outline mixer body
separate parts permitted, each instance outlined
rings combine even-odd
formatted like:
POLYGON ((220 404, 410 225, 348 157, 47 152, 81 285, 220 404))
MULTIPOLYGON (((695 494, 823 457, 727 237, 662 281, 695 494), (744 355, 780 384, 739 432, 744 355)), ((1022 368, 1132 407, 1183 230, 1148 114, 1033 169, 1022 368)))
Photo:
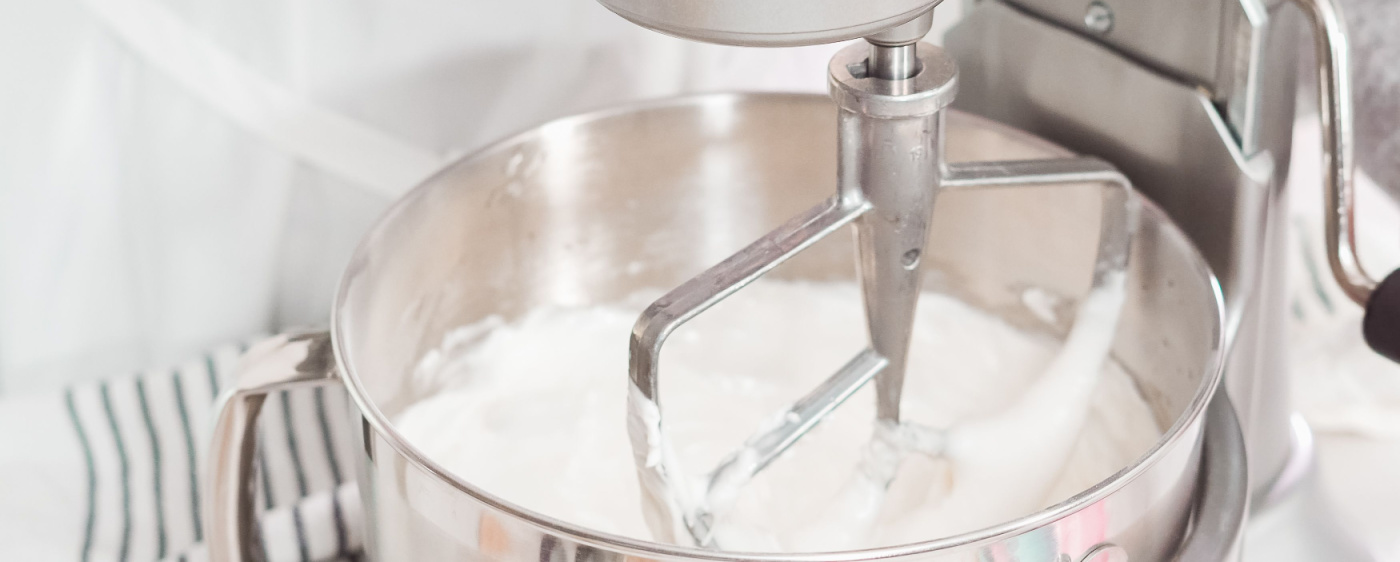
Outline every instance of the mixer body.
POLYGON ((946 44, 962 67, 962 92, 954 106, 1031 131, 1079 152, 1104 157, 1124 172, 1139 190, 1161 206, 1192 239, 1219 276, 1226 300, 1228 355, 1224 387, 1240 415, 1246 437, 1253 513, 1259 518, 1290 517, 1293 521, 1253 540, 1262 559, 1370 559, 1350 545, 1308 488, 1312 452, 1305 424, 1293 418, 1284 353, 1287 306, 1284 267, 1287 228, 1284 187, 1289 172, 1300 18, 1294 4, 1280 0, 1115 1, 1086 3, 1066 0, 988 0, 972 4, 967 18, 947 34, 946 44), (1270 549, 1281 535, 1294 548, 1270 549), (1270 510, 1291 512, 1284 516, 1267 514, 1270 510))
MULTIPOLYGON (((1223 12, 1221 5, 1238 5, 1240 0, 1211 0, 1187 2, 1125 2, 1113 19, 1112 37, 1129 36, 1135 22, 1149 29, 1162 28, 1158 50, 1151 41, 1111 42, 1079 35, 1062 27, 1070 3, 1046 0, 1013 5, 990 0, 979 4, 946 38, 963 71, 963 93, 954 103, 959 108, 1022 128, 1083 153, 1097 155, 1114 163, 1191 237, 1219 277, 1226 299, 1230 356, 1225 385, 1240 415, 1247 437, 1252 485, 1267 486, 1281 471, 1291 453, 1286 368, 1281 362, 1283 291, 1279 249, 1284 232, 1280 208, 1291 143, 1294 52, 1280 49, 1260 49, 1255 56, 1274 55, 1274 61, 1248 61, 1258 67, 1254 78, 1269 84, 1243 88, 1243 95, 1256 94, 1254 101, 1218 100, 1209 88, 1213 73, 1203 60, 1208 53, 1162 53, 1174 46, 1220 43, 1200 34, 1218 33, 1214 26, 1185 16, 1223 12), (1251 123, 1257 132, 1241 136, 1235 123, 1251 123), (1130 14, 1134 8, 1148 9, 1176 15, 1162 19, 1157 13, 1130 14), (1253 115, 1231 118, 1230 108, 1243 107, 1253 115)), ((1285 18, 1275 17, 1255 31, 1263 40, 1291 44, 1285 18)))

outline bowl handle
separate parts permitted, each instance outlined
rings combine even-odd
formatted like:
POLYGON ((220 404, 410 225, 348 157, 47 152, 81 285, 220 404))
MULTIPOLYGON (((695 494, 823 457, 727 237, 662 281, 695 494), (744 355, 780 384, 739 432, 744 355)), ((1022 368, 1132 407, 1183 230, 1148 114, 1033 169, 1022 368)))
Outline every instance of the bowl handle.
POLYGON ((1244 527, 1249 507, 1249 483, 1244 438, 1234 409, 1222 387, 1217 390, 1206 412, 1205 433, 1202 449, 1202 467, 1197 493, 1197 504, 1190 531, 1174 561, 1184 562, 1199 561, 1234 561, 1239 559, 1244 527))
POLYGON ((211 446, 205 473, 207 505, 205 519, 209 558, 213 562, 260 562, 264 560, 255 506, 253 461, 256 448, 256 425, 259 413, 268 393, 294 388, 338 383, 329 332, 283 333, 253 346, 241 359, 230 387, 220 395, 211 446))

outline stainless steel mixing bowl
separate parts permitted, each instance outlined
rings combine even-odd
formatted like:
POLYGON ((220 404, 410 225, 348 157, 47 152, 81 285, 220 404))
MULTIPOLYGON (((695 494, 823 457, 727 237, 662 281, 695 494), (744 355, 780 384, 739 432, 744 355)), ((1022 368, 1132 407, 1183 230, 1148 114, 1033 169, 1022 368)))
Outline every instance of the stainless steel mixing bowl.
MULTIPOLYGON (((579 305, 617 301, 642 288, 671 288, 834 192, 837 112, 823 95, 705 95, 609 110, 550 122, 451 165, 400 200, 368 235, 347 269, 332 318, 331 335, 284 336, 252 350, 219 419, 211 460, 211 550, 217 561, 253 556, 252 424, 264 392, 297 384, 344 383, 353 399, 348 410, 360 439, 358 473, 370 558, 377 561, 504 560, 718 560, 825 561, 893 558, 912 560, 1168 560, 1177 552, 1189 527, 1228 542, 1244 506, 1237 430, 1222 398, 1208 432, 1204 422, 1221 367, 1221 299, 1216 282, 1196 250, 1162 212, 1147 203, 1133 247, 1127 301, 1114 349, 1114 357, 1130 371, 1165 434, 1152 450, 1111 478, 1053 507, 988 529, 911 545, 842 553, 787 555, 708 552, 604 534, 527 511, 445 471, 403 439, 389 420, 417 397, 409 378, 422 354, 439 346, 446 331, 494 315, 511 318, 540 305, 579 305), (1213 486, 1203 501, 1225 504, 1194 515, 1200 485, 1213 486), (1202 442, 1219 449, 1202 475, 1202 442)), ((1034 286, 1076 301, 1089 285, 1097 238, 1101 185, 1074 185, 950 192, 939 201, 930 249, 926 254, 928 289, 949 292, 1025 327, 1061 334, 1066 326, 1042 323, 1021 304, 1023 291, 1034 286)), ((1066 156, 1066 152, 1032 136, 955 112, 947 119, 949 159, 957 161, 1066 156)), ((852 280, 855 272, 850 238, 836 235, 772 273, 786 279, 852 280)))

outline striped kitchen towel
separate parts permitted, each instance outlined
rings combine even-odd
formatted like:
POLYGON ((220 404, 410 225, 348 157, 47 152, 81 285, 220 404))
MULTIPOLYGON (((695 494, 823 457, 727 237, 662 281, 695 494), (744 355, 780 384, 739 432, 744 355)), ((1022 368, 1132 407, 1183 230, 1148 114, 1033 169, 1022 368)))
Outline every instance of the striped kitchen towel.
MULTIPOLYGON (((202 525, 203 475, 200 469, 207 453, 215 400, 246 345, 228 345, 174 368, 75 386, 53 395, 29 395, 0 399, 0 513, 0 560, 159 561, 197 561, 207 559, 202 525)), ((321 561, 358 559, 361 545, 360 504, 355 487, 344 391, 339 386, 286 391, 270 396, 264 407, 260 427, 258 496, 264 546, 269 561, 321 561)))

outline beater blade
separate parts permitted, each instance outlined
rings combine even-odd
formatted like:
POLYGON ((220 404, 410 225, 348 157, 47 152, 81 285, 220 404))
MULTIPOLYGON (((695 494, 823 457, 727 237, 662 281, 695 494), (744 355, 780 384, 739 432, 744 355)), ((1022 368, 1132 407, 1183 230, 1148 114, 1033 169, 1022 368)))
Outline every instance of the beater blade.
POLYGON ((1107 163, 1091 158, 961 164, 943 162, 943 110, 956 90, 956 66, 947 54, 929 44, 914 45, 921 33, 896 29, 914 39, 889 42, 895 33, 870 38, 870 51, 853 46, 837 54, 830 65, 832 93, 839 107, 838 193, 660 298, 644 311, 634 326, 630 339, 628 425, 649 528, 660 541, 676 542, 678 536, 689 535, 699 547, 717 548, 717 518, 734 505, 741 488, 872 378, 877 382, 877 428, 908 443, 896 443, 894 463, 876 470, 875 486, 887 486, 905 452, 940 453, 942 430, 912 426, 900 420, 900 402, 916 308, 923 284, 923 261, 936 199, 946 190, 1079 183, 1106 183, 1093 290, 1121 281, 1136 220, 1136 203, 1127 180, 1107 163), (659 398, 658 363, 664 341, 676 328, 829 234, 854 222, 859 275, 870 346, 753 436, 705 476, 690 478, 666 441, 659 398))

